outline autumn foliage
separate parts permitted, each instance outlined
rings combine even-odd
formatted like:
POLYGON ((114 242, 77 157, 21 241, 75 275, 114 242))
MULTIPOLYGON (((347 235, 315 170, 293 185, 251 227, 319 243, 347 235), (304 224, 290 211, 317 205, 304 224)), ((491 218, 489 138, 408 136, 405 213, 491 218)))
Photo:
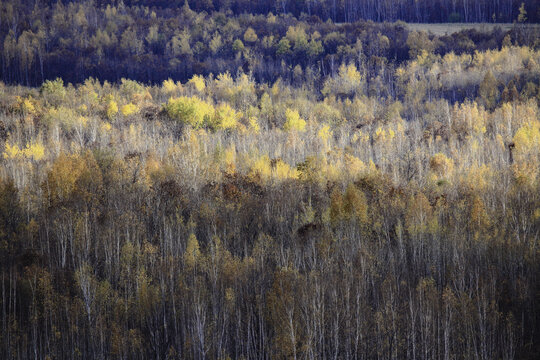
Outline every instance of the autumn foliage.
MULTIPOLYGON (((248 68, 146 84, 124 78, 113 84, 92 78, 71 85, 59 79, 44 81, 40 88, 0 85, 0 359, 256 359, 405 359, 536 359, 540 351, 540 180, 540 52, 533 47, 508 45, 497 50, 436 54, 434 42, 419 50, 427 34, 411 37, 412 59, 396 64, 382 60, 392 49, 385 34, 375 34, 369 47, 346 45, 338 32, 323 39, 296 23, 280 41, 256 27, 238 28, 236 56, 247 56, 252 45, 264 41, 276 44, 285 64, 300 52, 316 54, 320 46, 335 47, 348 58, 316 82, 309 66, 286 70, 292 77, 260 82, 248 68), (367 52, 380 62, 367 61, 367 52)), ((189 39, 189 29, 180 29, 165 49, 178 58, 198 49, 189 39)), ((126 56, 139 56, 136 36, 128 32, 121 36, 126 56)), ((143 40, 159 47, 161 32, 154 29, 143 40)), ((223 51, 217 39, 219 34, 206 34, 216 53, 223 51)), ((111 17, 123 18, 122 10, 106 10, 111 17)), ((147 8, 148 22, 155 18, 147 8)))

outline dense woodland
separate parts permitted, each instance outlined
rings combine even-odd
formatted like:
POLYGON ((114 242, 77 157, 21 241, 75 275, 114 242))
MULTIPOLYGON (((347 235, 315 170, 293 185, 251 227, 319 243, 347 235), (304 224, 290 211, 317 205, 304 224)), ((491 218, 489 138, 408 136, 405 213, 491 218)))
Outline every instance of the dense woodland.
POLYGON ((0 2, 0 80, 7 84, 23 84, 29 86, 39 86, 45 81, 60 77, 67 83, 81 83, 90 77, 117 83, 122 77, 153 84, 159 84, 170 77, 185 82, 195 75, 216 75, 227 72, 235 75, 239 68, 246 73, 251 73, 256 81, 273 83, 279 78, 291 81, 294 73, 303 72, 315 86, 320 86, 326 77, 337 72, 341 63, 355 62, 369 73, 366 82, 379 76, 387 83, 394 71, 403 61, 412 60, 423 50, 443 56, 449 53, 473 55, 475 51, 500 49, 504 45, 540 47, 540 27, 526 27, 537 9, 523 10, 507 21, 516 21, 516 26, 509 32, 497 30, 490 34, 471 30, 440 37, 409 31, 405 23, 376 23, 363 21, 341 24, 326 22, 315 16, 294 17, 277 13, 265 13, 261 15, 243 14, 236 16, 230 11, 196 12, 187 4, 174 8, 153 8, 121 4, 98 7, 91 1, 56 3, 46 6, 39 1, 8 0, 0 2))
MULTIPOLYGON (((3 48, 0 99, 0 359, 537 359, 540 353, 540 56, 538 35, 517 24, 509 33, 468 31, 442 37, 407 30, 405 24, 358 23, 337 25, 308 18, 200 13, 182 4, 180 9, 129 7, 129 3, 161 3, 148 1, 125 1, 125 5, 96 7, 97 2, 67 3, 46 8, 39 2, 1 2, 0 7, 3 48)), ((328 2, 305 1, 325 9, 328 2)), ((265 1, 251 1, 248 6, 264 6, 265 1)), ((229 1, 232 12, 240 1, 229 1)))
MULTIPOLYGON (((305 16, 315 16, 325 21, 329 19, 335 22, 352 22, 360 20, 385 21, 391 22, 398 20, 410 22, 433 23, 458 22, 503 22, 512 23, 517 17, 521 6, 530 14, 529 21, 537 23, 540 19, 540 14, 537 1, 533 0, 363 0, 186 0, 92 0, 96 6, 116 5, 139 6, 173 9, 180 7, 187 2, 190 7, 199 12, 230 11, 235 15, 247 13, 265 15, 270 12, 277 14, 291 14, 296 17, 305 16)), ((59 0, 19 0, 19 2, 39 6, 56 4, 59 0)), ((63 4, 84 2, 89 0, 63 0, 63 4)))

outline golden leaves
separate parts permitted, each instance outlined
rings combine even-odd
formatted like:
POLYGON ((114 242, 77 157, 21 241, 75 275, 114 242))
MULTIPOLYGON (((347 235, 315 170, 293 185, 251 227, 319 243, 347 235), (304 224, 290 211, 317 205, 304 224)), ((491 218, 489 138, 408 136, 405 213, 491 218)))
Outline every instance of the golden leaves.
POLYGON ((305 120, 301 118, 297 110, 286 109, 286 113, 285 114, 286 120, 284 125, 283 126, 283 130, 288 131, 292 131, 301 132, 305 131, 306 124, 305 120))
POLYGON ((237 113, 228 103, 221 103, 215 110, 215 114, 210 123, 210 127, 215 130, 219 130, 221 129, 225 130, 229 130, 233 129, 237 127, 239 118, 241 117, 241 113, 237 113))
POLYGON ((188 239, 184 256, 184 263, 188 269, 193 269, 196 265, 201 256, 201 254, 198 241, 195 235, 191 233, 188 239))
POLYGON ((200 93, 201 93, 205 90, 206 86, 204 77, 200 75, 195 75, 188 81, 188 85, 194 86, 193 87, 194 89, 200 93))
POLYGON ((436 173, 439 177, 443 177, 448 176, 453 172, 454 167, 454 163, 452 159, 441 153, 436 153, 438 154, 433 155, 430 159, 429 165, 431 170, 436 173))
POLYGON ((180 82, 176 82, 176 84, 172 79, 168 79, 163 81, 162 86, 163 91, 167 94, 170 95, 180 92, 183 90, 182 84, 180 82))
POLYGON ((120 110, 123 116, 130 116, 138 112, 138 107, 135 105, 131 103, 128 104, 124 105, 123 105, 120 110))
POLYGON ((165 106, 165 109, 171 118, 191 126, 194 128, 201 128, 210 118, 214 112, 213 106, 197 97, 188 97, 182 96, 178 98, 170 98, 168 102, 165 106))
POLYGON ((107 103, 105 112, 108 119, 112 121, 115 117, 118 112, 118 106, 117 102, 113 99, 110 99, 107 103))
POLYGON ((19 148, 17 144, 12 144, 6 143, 5 150, 3 154, 4 159, 11 160, 32 160, 39 161, 44 159, 45 155, 45 149, 43 144, 39 141, 35 142, 29 143, 23 148, 19 148))

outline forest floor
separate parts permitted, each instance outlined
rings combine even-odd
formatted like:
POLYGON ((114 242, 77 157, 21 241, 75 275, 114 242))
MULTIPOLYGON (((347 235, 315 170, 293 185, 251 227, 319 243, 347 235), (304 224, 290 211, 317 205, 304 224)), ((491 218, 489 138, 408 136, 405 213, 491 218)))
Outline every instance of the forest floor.
MULTIPOLYGON (((515 24, 511 23, 440 23, 436 24, 414 23, 408 23, 407 25, 410 30, 430 32, 438 36, 449 35, 462 30, 475 29, 482 32, 491 32, 494 28, 499 27, 504 31, 510 30, 515 24)), ((540 24, 524 24, 525 28, 536 29, 540 29, 540 24)))

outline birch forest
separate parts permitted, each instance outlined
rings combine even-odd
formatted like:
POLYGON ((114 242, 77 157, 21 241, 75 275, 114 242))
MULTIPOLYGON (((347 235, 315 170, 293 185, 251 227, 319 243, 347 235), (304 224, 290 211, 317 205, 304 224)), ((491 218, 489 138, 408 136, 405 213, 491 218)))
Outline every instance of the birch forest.
POLYGON ((540 48, 539 7, 537 1, 414 1, 328 0, 80 1, 4 0, 0 4, 0 359, 15 359, 197 359, 538 359, 540 352, 540 48), (412 30, 407 23, 450 23, 457 22, 507 22, 509 27, 462 29, 439 36, 428 30, 412 30))

